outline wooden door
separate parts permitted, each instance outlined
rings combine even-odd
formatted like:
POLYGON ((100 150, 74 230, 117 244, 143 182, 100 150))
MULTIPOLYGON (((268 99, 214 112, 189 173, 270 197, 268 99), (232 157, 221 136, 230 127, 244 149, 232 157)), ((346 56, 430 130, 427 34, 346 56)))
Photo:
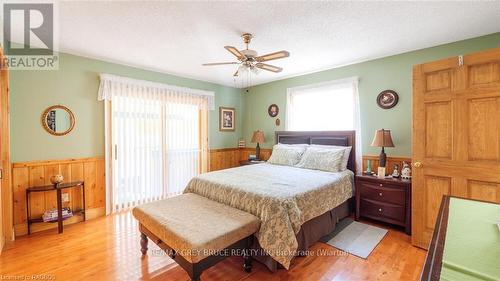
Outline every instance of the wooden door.
POLYGON ((0 254, 5 243, 5 231, 4 224, 8 223, 5 217, 5 213, 7 213, 6 207, 4 199, 11 184, 5 184, 5 180, 8 179, 8 170, 6 176, 5 169, 10 169, 9 150, 8 136, 10 135, 8 124, 8 74, 7 69, 3 67, 2 63, 4 60, 3 52, 0 47, 0 171, 1 175, 0 180, 0 254), (7 160, 7 164, 5 163, 5 159, 7 160))
POLYGON ((414 66, 413 71, 413 141, 412 233, 412 244, 424 248, 428 248, 441 200, 444 194, 494 202, 500 202, 500 48, 482 52, 414 66))

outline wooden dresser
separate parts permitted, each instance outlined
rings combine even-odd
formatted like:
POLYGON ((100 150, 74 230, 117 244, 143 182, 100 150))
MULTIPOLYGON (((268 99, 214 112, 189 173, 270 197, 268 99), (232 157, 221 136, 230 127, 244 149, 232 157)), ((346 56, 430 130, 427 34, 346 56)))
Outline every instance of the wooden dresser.
POLYGON ((364 217, 404 227, 407 234, 411 235, 411 180, 393 179, 394 178, 380 179, 374 176, 362 175, 357 175, 355 183, 356 193, 356 221, 361 217, 364 217))

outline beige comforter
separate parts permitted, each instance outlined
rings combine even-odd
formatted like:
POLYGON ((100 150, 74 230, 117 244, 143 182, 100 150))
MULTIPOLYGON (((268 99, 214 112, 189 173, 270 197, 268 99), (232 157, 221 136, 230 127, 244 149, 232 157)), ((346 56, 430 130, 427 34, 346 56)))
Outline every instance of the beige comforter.
POLYGON ((183 193, 195 193, 213 200, 253 214, 261 219, 261 226, 256 236, 262 248, 274 259, 288 269, 298 247, 296 236, 303 223, 324 213, 338 206, 353 196, 353 173, 349 171, 334 173, 284 166, 268 164, 258 164, 245 166, 203 174, 192 179, 183 193))

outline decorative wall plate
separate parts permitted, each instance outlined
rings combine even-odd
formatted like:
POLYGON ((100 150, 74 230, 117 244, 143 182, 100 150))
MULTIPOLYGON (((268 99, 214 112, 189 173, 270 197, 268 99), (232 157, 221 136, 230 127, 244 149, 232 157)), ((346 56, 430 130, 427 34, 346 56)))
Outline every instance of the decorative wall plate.
POLYGON ((383 90, 377 97, 377 103, 381 108, 385 109, 389 109, 393 107, 397 104, 399 99, 398 95, 395 91, 391 90, 383 90))
POLYGON ((279 113, 279 107, 275 104, 271 104, 268 108, 268 113, 270 117, 276 117, 279 113))

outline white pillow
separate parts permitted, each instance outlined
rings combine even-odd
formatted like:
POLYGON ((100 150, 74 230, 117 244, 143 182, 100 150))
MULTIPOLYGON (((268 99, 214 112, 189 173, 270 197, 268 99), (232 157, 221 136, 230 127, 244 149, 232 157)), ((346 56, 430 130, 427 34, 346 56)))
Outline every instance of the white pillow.
POLYGON ((301 168, 311 169, 332 172, 338 172, 340 171, 344 153, 344 150, 331 148, 314 146, 311 146, 306 149, 299 163, 294 166, 301 168))
POLYGON ((313 147, 322 147, 335 149, 339 149, 344 151, 344 153, 342 161, 340 168, 340 171, 344 171, 347 170, 347 166, 350 155, 352 148, 351 146, 343 146, 325 145, 310 145, 313 147))
POLYGON ((272 164, 283 165, 293 166, 299 163, 304 152, 307 146, 303 145, 295 145, 277 144, 273 146, 273 150, 271 155, 267 162, 272 164))

